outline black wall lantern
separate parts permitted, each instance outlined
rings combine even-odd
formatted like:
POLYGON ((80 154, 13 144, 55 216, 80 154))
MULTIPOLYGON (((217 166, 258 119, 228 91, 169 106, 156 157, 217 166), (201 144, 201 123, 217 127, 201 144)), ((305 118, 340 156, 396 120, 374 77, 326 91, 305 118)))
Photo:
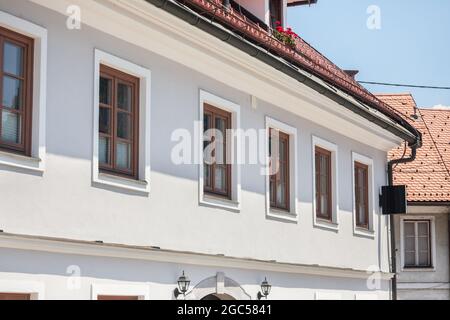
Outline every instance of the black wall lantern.
POLYGON ((178 279, 177 281, 178 289, 177 287, 174 291, 174 294, 175 298, 179 298, 177 297, 182 294, 183 295, 185 296, 188 290, 189 290, 190 282, 189 278, 186 276, 184 270, 182 274, 178 279))
POLYGON ((267 299, 271 291, 272 286, 268 283, 267 278, 265 278, 265 279, 261 284, 261 292, 258 293, 258 300, 260 300, 263 298, 267 299))

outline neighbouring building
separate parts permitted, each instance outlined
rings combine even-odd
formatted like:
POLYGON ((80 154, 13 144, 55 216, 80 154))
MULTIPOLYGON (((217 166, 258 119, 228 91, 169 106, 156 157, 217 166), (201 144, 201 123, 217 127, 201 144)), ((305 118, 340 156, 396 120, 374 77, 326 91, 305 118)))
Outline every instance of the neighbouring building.
MULTIPOLYGON (((377 96, 382 100, 397 110, 413 125, 423 134, 423 146, 418 150, 415 161, 405 164, 400 164, 394 168, 394 183, 400 185, 407 185, 408 215, 396 217, 395 232, 396 237, 398 284, 398 298, 403 300, 414 299, 424 300, 450 299, 449 272, 449 259, 450 181, 450 110, 439 110, 418 108, 411 94, 388 94, 377 96)), ((398 159, 404 156, 408 157, 412 151, 403 145, 390 152, 390 158, 398 159)))
POLYGON ((0 299, 182 299, 183 271, 191 281, 185 299, 256 299, 272 285, 268 299, 391 299, 391 273, 389 261, 389 219, 381 214, 378 204, 378 190, 387 183, 387 153, 405 141, 411 146, 421 142, 416 130, 390 107, 359 85, 356 81, 300 38, 289 43, 272 29, 285 26, 288 6, 307 4, 316 1, 241 1, 197 0, 170 1, 160 0, 0 0, 0 230, 0 299), (203 156, 212 145, 215 152, 203 156))

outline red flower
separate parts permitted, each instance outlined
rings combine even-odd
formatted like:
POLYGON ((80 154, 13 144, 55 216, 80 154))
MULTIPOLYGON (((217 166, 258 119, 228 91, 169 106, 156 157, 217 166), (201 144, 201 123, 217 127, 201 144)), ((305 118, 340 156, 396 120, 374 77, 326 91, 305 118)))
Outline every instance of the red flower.
POLYGON ((277 26, 276 29, 278 32, 284 32, 283 28, 281 26, 277 26))
POLYGON ((281 22, 280 21, 276 21, 275 24, 277 25, 281 25, 281 22))

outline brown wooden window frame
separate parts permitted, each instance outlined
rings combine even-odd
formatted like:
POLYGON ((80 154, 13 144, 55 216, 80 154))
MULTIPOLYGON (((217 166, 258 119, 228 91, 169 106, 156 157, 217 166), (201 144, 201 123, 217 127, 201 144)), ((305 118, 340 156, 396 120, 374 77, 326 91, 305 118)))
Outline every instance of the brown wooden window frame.
MULTIPOLYGON (((279 140, 278 147, 278 156, 275 160, 279 161, 279 167, 277 173, 270 175, 269 180, 269 186, 270 208, 272 209, 290 212, 291 207, 290 202, 290 141, 291 137, 290 135, 273 128, 269 128, 269 145, 271 144, 270 139, 272 139, 274 130, 276 130, 278 134, 279 140), (277 190, 276 190, 278 182, 281 181, 281 169, 282 165, 286 167, 285 171, 285 207, 277 199, 277 190), (284 157, 285 161, 281 161, 280 152, 281 141, 284 141, 286 146, 285 151, 284 157)), ((272 154, 274 150, 271 150, 269 156, 271 160, 271 166, 273 162, 272 154)))
POLYGON ((315 165, 315 188, 316 216, 318 219, 333 222, 333 159, 333 152, 325 149, 315 145, 315 159, 314 157, 315 165), (321 196, 320 161, 318 161, 318 156, 323 156, 328 157, 328 172, 329 174, 327 178, 327 194, 328 210, 326 215, 322 215, 320 196, 321 196))
POLYGON ((369 191, 370 193, 369 182, 370 166, 356 161, 355 160, 354 165, 355 197, 355 214, 356 226, 359 228, 369 230, 370 226, 370 213, 369 215, 370 206, 369 191), (363 170, 365 174, 364 177, 364 186, 362 187, 364 192, 364 205, 365 203, 364 210, 365 210, 364 215, 366 223, 362 223, 360 219, 361 216, 359 211, 360 207, 360 199, 359 194, 360 196, 359 189, 360 189, 358 175, 358 170, 363 170))
MULTIPOLYGON (((223 192, 215 188, 215 171, 217 164, 214 162, 213 164, 209 165, 211 168, 210 178, 208 183, 205 183, 205 176, 204 179, 203 188, 204 193, 211 196, 222 197, 228 200, 232 200, 232 166, 228 160, 228 153, 230 152, 229 148, 230 144, 228 134, 232 127, 232 113, 206 103, 205 103, 203 107, 203 117, 208 114, 211 118, 211 126, 207 130, 215 129, 216 118, 225 119, 226 123, 225 130, 226 130, 224 138, 224 154, 225 164, 221 165, 225 167, 225 180, 226 192, 223 192)), ((212 156, 215 157, 215 142, 213 138, 210 143, 214 144, 213 148, 214 150, 212 156)), ((205 169, 206 164, 204 160, 203 165, 205 169)))
POLYGON ((34 51, 34 39, 2 27, 0 27, 0 133, 2 124, 2 111, 4 110, 8 112, 18 114, 22 116, 21 129, 21 143, 17 144, 3 141, 0 134, 0 150, 21 154, 27 156, 31 156, 32 136, 32 119, 33 85, 34 51), (5 76, 21 81, 23 85, 21 95, 22 104, 21 109, 17 110, 9 108, 3 106, 3 82, 5 76), (4 46, 5 42, 21 47, 23 51, 22 63, 23 67, 23 75, 19 76, 4 72, 4 46))
POLYGON ((140 79, 131 75, 108 66, 100 64, 100 75, 99 82, 102 78, 111 80, 110 105, 105 104, 100 101, 100 94, 99 97, 99 114, 102 107, 110 110, 110 134, 100 132, 100 124, 99 127, 99 141, 101 137, 110 139, 109 146, 109 164, 99 163, 99 172, 116 175, 137 180, 139 172, 139 97, 140 79), (131 170, 125 170, 117 167, 116 159, 117 155, 117 142, 123 142, 131 145, 130 159, 131 165, 131 170), (131 111, 127 111, 119 108, 117 100, 118 84, 123 84, 132 87, 131 102, 131 111), (118 137, 117 122, 119 112, 128 114, 131 118, 131 139, 125 139, 118 137))

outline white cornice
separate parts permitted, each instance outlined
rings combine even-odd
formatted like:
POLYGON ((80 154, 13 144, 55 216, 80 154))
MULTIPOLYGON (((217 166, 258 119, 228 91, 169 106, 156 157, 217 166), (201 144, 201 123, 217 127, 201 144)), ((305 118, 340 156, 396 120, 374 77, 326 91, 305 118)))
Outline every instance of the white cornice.
POLYGON ((313 265, 291 264, 272 261, 267 261, 225 256, 221 255, 212 255, 199 253, 165 250, 148 247, 144 247, 110 244, 102 244, 93 242, 64 239, 18 235, 2 233, 0 236, 0 248, 36 251, 45 252, 88 256, 118 258, 170 263, 201 266, 233 268, 249 270, 259 270, 269 272, 275 272, 345 278, 352 278, 367 279, 374 276, 383 280, 387 280, 391 279, 393 275, 389 273, 313 265))

